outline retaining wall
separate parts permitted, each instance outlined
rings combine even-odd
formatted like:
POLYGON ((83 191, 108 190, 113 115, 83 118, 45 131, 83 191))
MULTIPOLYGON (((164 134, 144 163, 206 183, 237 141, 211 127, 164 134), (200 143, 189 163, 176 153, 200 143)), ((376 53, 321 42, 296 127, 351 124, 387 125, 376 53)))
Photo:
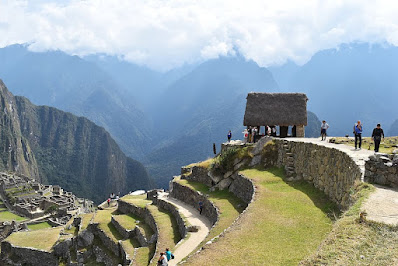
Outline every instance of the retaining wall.
MULTIPOLYGON (((53 253, 42 250, 32 248, 12 246, 9 242, 3 241, 1 244, 1 256, 3 261, 7 261, 7 258, 17 261, 19 265, 33 265, 50 266, 54 266, 58 265, 58 259, 53 253)), ((10 265, 14 265, 11 262, 10 265)))
POLYGON ((181 239, 185 238, 186 235, 188 230, 187 227, 187 226, 184 220, 181 216, 180 212, 178 211, 178 207, 177 207, 173 204, 165 201, 161 199, 157 199, 157 205, 158 207, 167 211, 171 213, 175 219, 177 223, 181 239))
POLYGON ((203 210, 202 215, 206 216, 213 225, 218 221, 219 213, 217 208, 205 195, 186 186, 184 186, 175 181, 172 181, 171 191, 170 192, 170 196, 177 199, 182 201, 198 209, 199 208, 198 203, 201 201, 203 204, 203 210))
POLYGON ((322 191, 334 202, 344 209, 348 208, 352 203, 351 194, 351 190, 355 183, 361 181, 361 171, 358 165, 351 159, 349 155, 342 151, 332 148, 305 142, 274 139, 278 154, 276 166, 280 167, 285 166, 291 157, 293 163, 295 175, 295 180, 304 180, 310 182, 317 188, 322 191))
POLYGON ((370 156, 368 161, 365 164, 365 181, 371 183, 398 188, 398 154, 389 154, 391 155, 377 153, 379 154, 370 156))

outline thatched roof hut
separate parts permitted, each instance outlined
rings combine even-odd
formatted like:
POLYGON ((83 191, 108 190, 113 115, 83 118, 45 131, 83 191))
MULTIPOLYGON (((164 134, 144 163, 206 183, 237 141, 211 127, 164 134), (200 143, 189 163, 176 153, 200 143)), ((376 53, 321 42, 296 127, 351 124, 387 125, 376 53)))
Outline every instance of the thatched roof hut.
POLYGON ((248 93, 246 108, 244 119, 244 126, 263 126, 267 125, 292 126, 294 125, 299 126, 307 126, 307 96, 303 93, 248 93))

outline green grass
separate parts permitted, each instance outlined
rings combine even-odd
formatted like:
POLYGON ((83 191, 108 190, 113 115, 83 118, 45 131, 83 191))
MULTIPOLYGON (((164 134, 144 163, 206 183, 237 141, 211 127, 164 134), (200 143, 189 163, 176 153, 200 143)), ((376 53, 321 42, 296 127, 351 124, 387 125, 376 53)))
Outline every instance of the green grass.
POLYGON ((356 196, 358 200, 352 207, 343 214, 342 218, 335 223, 333 230, 323 242, 318 251, 301 263, 304 265, 393 265, 398 265, 398 227, 394 227, 372 222, 359 223, 359 215, 362 203, 375 188, 367 183, 361 185, 361 189, 357 192, 356 196))
POLYGON ((148 239, 152 236, 154 232, 153 231, 143 220, 143 219, 133 214, 121 214, 119 215, 115 215, 114 218, 115 219, 125 228, 129 230, 132 230, 137 225, 142 232, 144 236, 148 239))
POLYGON ((27 218, 19 216, 15 214, 8 211, 2 211, 4 212, 0 212, 0 222, 9 221, 10 221, 14 220, 18 222, 27 220, 27 218))
POLYGON ((41 223, 33 224, 29 224, 27 225, 29 230, 38 230, 48 228, 52 228, 52 226, 47 222, 43 222, 41 223))
POLYGON ((7 241, 13 245, 23 247, 30 247, 47 251, 51 251, 51 249, 57 241, 63 228, 58 226, 57 228, 49 228, 36 230, 32 231, 22 232, 16 232, 10 235, 10 236, 4 240, 7 241))
POLYGON ((82 219, 81 226, 81 230, 85 230, 89 224, 92 220, 95 215, 95 213, 89 213, 81 215, 82 219))
POLYGON ((192 189, 203 193, 209 195, 208 199, 210 200, 219 208, 220 214, 218 223, 212 229, 209 234, 203 242, 204 243, 216 236, 220 234, 224 229, 228 228, 239 215, 243 210, 244 205, 242 201, 233 194, 227 190, 210 192, 208 187, 202 183, 191 181, 179 179, 174 179, 181 184, 191 188, 192 189))
POLYGON ((334 204, 329 201, 326 196, 311 185, 305 182, 287 183, 283 180, 283 170, 274 168, 267 171, 255 169, 243 170, 243 174, 254 181, 257 189, 255 201, 250 206, 248 210, 224 237, 220 238, 208 248, 193 256, 187 263, 193 265, 297 265, 302 259, 316 251, 319 245, 332 229, 333 222, 331 218, 333 212, 337 210, 334 204))
POLYGON ((168 212, 162 211, 164 210, 159 210, 157 206, 152 205, 148 205, 147 207, 153 216, 155 220, 158 227, 159 234, 158 235, 158 240, 157 245, 159 251, 163 251, 167 248, 170 248, 170 250, 173 250, 175 246, 181 238, 178 229, 177 223, 174 217, 168 212))
POLYGON ((138 207, 144 208, 147 205, 152 203, 152 201, 146 199, 146 194, 142 194, 144 195, 127 195, 122 197, 121 200, 126 201, 124 202, 130 203, 138 207))
MULTIPOLYGON (((379 148, 379 152, 391 154, 393 150, 397 149, 396 147, 392 147, 392 145, 397 145, 398 143, 398 137, 386 137, 381 143, 379 148)), ((330 140, 334 140, 336 144, 345 144, 354 147, 355 143, 354 138, 338 137, 334 137, 329 139, 330 140)), ((367 149, 373 151, 374 149, 374 142, 372 141, 370 137, 363 137, 362 140, 362 149, 367 149)))
POLYGON ((145 266, 149 264, 150 259, 151 259, 154 252, 155 246, 154 244, 149 245, 151 246, 145 247, 141 247, 137 249, 136 250, 136 255, 134 263, 134 265, 141 266, 145 266))

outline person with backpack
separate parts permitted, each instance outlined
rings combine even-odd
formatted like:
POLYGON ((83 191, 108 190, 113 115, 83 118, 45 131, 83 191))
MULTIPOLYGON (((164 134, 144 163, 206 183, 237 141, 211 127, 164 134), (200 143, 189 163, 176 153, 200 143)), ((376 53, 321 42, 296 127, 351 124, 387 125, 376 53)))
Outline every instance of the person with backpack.
POLYGON ((384 140, 384 134, 383 129, 382 129, 380 124, 377 124, 376 129, 375 127, 372 133, 372 139, 374 142, 375 147, 374 150, 375 152, 379 152, 379 148, 382 137, 384 140))
POLYGON ((228 141, 229 143, 232 137, 232 135, 231 130, 229 130, 227 135, 228 141))
POLYGON ((174 254, 172 254, 172 252, 168 249, 170 248, 166 248, 166 250, 165 254, 167 258, 168 262, 169 261, 172 259, 174 259, 174 254))
POLYGON ((353 132, 355 136, 355 150, 357 150, 357 142, 359 145, 359 151, 361 148, 362 139, 361 137, 363 129, 363 127, 360 120, 358 120, 356 124, 354 126, 354 130, 353 132))
POLYGON ((157 265, 162 266, 168 266, 168 261, 166 256, 165 253, 161 252, 160 255, 159 259, 158 260, 157 265))

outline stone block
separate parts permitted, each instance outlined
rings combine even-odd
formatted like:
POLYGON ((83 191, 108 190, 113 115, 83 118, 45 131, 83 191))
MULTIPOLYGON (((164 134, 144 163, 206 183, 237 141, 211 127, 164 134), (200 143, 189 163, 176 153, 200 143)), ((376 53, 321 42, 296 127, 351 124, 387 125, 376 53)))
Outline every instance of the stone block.
POLYGON ((217 186, 219 190, 223 190, 228 188, 231 184, 233 180, 232 178, 227 178, 222 180, 215 186, 217 186))

